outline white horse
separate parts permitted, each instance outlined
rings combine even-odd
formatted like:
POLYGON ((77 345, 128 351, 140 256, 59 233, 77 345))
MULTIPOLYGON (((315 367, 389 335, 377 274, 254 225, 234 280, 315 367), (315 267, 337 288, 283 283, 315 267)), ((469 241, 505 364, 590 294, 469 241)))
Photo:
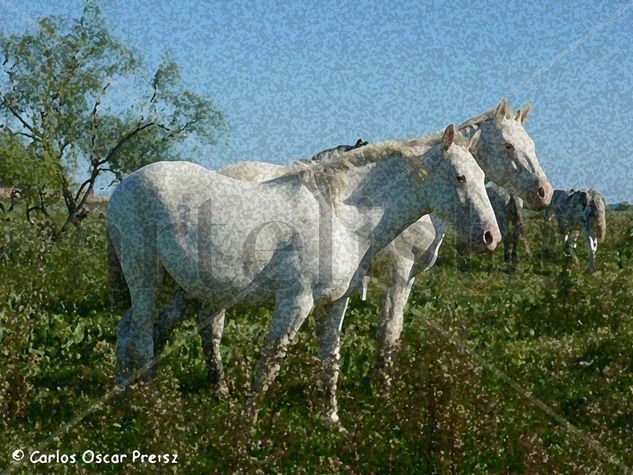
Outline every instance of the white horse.
POLYGON ((449 222, 474 250, 493 250, 501 237, 485 190, 483 173, 468 150, 478 139, 460 144, 451 124, 440 137, 408 142, 386 142, 348 151, 342 159, 326 164, 315 164, 264 183, 235 180, 187 162, 159 162, 144 167, 127 177, 114 191, 107 209, 107 230, 131 296, 131 307, 117 326, 117 386, 124 386, 149 366, 154 355, 154 331, 155 307, 164 268, 187 294, 219 311, 239 305, 252 306, 274 299, 275 307, 267 343, 255 376, 245 415, 255 423, 260 400, 274 379, 288 348, 308 314, 318 305, 320 309, 319 336, 328 387, 327 419, 335 424, 339 422, 335 392, 338 367, 340 329, 349 294, 357 288, 376 254, 423 214, 433 212, 449 222))
MULTIPOLYGON (((362 295, 365 299, 369 276, 373 280, 374 286, 380 293, 381 309, 378 333, 378 373, 388 389, 393 355, 398 347, 403 324, 404 312, 415 276, 434 265, 444 236, 445 224, 435 215, 426 215, 406 229, 392 242, 377 254, 367 276, 363 280, 362 295)), ((507 102, 503 100, 494 108, 460 125, 460 132, 470 137, 481 134, 471 151, 489 178, 503 184, 528 200, 533 208, 541 208, 549 203, 552 188, 544 174, 535 153, 534 143, 523 128, 523 124, 531 107, 529 103, 511 115, 507 102)), ((227 392, 220 352, 220 344, 224 322, 224 313, 207 314, 203 312, 199 315, 208 378, 221 395, 227 392)), ((305 161, 282 165, 251 161, 233 164, 221 169, 220 173, 241 180, 267 181, 300 169, 305 166, 305 161)), ((171 331, 184 317, 184 312, 190 302, 182 291, 160 315, 155 330, 155 340, 160 347, 171 331)), ((336 154, 319 155, 325 160, 336 159, 336 154)))
POLYGON ((566 252, 570 251, 570 245, 575 251, 578 229, 582 231, 588 251, 588 270, 593 273, 595 266, 595 256, 597 252, 598 242, 604 240, 606 233, 606 205, 603 197, 595 189, 573 190, 556 190, 550 204, 545 213, 545 220, 549 222, 554 214, 557 218, 560 233, 563 237, 563 244, 566 252))
MULTIPOLYGON (((468 138, 477 133, 482 134, 471 152, 489 180, 493 181, 525 199, 532 209, 541 209, 549 204, 552 193, 552 188, 541 167, 536 154, 534 143, 523 127, 532 106, 529 102, 513 114, 505 98, 494 108, 465 122, 457 130, 468 138)), ((434 265, 444 236, 444 228, 438 216, 427 217, 408 228, 381 252, 380 265, 369 271, 373 280, 378 281, 382 304, 378 334, 378 372, 387 390, 390 384, 393 356, 398 348, 403 325, 403 315, 415 277, 420 272, 428 269, 434 265)))

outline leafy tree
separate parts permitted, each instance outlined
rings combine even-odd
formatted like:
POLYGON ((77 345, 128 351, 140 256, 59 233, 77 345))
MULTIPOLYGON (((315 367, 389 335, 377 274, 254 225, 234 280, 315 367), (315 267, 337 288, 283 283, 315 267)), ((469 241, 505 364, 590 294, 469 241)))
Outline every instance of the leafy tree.
POLYGON ((7 201, 6 206, 0 203, 0 211, 9 214, 19 202, 24 202, 27 219, 32 223, 32 211, 38 211, 48 216, 47 208, 54 199, 54 195, 48 191, 54 189, 55 165, 51 160, 38 160, 32 152, 32 148, 24 144, 16 134, 10 134, 5 130, 0 133, 0 186, 5 187, 3 194, 7 201))
POLYGON ((93 192, 96 180, 105 172, 111 172, 119 179, 127 173, 154 161, 166 159, 177 159, 178 146, 196 140, 206 144, 215 144, 226 128, 224 116, 214 102, 182 87, 179 66, 167 55, 148 82, 136 54, 112 36, 97 5, 88 0, 80 19, 46 17, 40 20, 35 33, 0 38, 0 169, 0 179, 7 184, 25 187, 30 200, 37 203, 42 212, 54 200, 64 201, 66 218, 60 229, 61 233, 70 224, 79 225, 86 214, 86 201, 93 192), (87 165, 87 179, 77 181, 79 168, 87 165), (138 91, 133 99, 127 94, 120 94, 122 84, 126 91, 138 91))

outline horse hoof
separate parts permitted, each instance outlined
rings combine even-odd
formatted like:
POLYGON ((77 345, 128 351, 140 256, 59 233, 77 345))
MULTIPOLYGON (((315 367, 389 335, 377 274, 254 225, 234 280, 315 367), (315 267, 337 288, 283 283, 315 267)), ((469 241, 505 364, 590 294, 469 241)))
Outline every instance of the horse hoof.
POLYGON ((115 378, 114 391, 118 393, 125 392, 130 385, 132 384, 132 380, 130 376, 126 374, 124 375, 117 375, 115 378))
POLYGON ((328 429, 341 434, 347 434, 348 430, 343 426, 337 414, 328 414, 322 416, 322 420, 324 424, 328 429))
POLYGON ((340 434, 348 434, 349 432, 340 422, 333 422, 329 424, 330 428, 335 432, 337 432, 340 434))
POLYGON ((229 396, 229 389, 227 385, 223 380, 222 382, 218 383, 214 389, 214 392, 217 397, 221 398, 225 398, 229 396))
POLYGON ((340 424, 338 424, 335 430, 336 431, 341 434, 348 434, 349 432, 347 429, 340 424))

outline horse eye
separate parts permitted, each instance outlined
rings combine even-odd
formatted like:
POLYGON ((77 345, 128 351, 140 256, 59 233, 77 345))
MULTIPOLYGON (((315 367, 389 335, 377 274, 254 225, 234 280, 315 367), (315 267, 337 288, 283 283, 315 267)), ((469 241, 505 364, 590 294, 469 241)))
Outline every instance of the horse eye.
POLYGON ((509 151, 513 151, 515 148, 512 144, 508 143, 506 143, 505 148, 509 151))
POLYGON ((466 177, 463 175, 458 175, 457 178, 458 182, 463 183, 467 182, 466 181, 466 177))

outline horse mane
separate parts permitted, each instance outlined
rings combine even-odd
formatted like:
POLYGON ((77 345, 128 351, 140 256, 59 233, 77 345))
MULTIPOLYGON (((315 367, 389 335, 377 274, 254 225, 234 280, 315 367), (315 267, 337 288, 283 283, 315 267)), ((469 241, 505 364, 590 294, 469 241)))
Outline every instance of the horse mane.
MULTIPOLYGON (((444 131, 444 128, 434 133, 402 141, 387 141, 364 145, 345 151, 341 150, 338 155, 329 155, 328 152, 334 152, 337 148, 321 151, 309 160, 301 160, 294 162, 290 165, 291 169, 277 179, 290 179, 297 178, 304 184, 331 191, 333 195, 344 185, 344 176, 350 169, 370 163, 377 163, 394 154, 400 154, 414 170, 419 171, 420 169, 411 158, 422 153, 441 142, 444 131), (327 160, 320 159, 327 156, 327 160)), ((459 131, 470 126, 478 126, 487 121, 495 118, 496 106, 491 109, 462 123, 455 129, 459 131)), ((469 139, 459 132, 453 140, 456 145, 468 148, 469 139)), ((512 113, 508 112, 506 118, 512 118, 512 113)))
POLYGON ((391 140, 367 145, 347 151, 330 160, 322 161, 298 161, 291 164, 292 169, 280 177, 279 180, 298 179, 303 184, 310 188, 314 188, 324 193, 331 199, 337 199, 347 180, 350 171, 358 167, 373 163, 379 163, 393 155, 399 155, 415 170, 415 163, 413 159, 416 155, 408 142, 391 140))
POLYGON ((342 154, 354 149, 362 147, 369 143, 359 138, 354 145, 339 145, 335 147, 322 150, 310 158, 310 161, 321 161, 330 160, 338 157, 342 154))
MULTIPOLYGON (((403 142, 406 146, 418 149, 426 149, 436 145, 441 141, 445 129, 443 129, 428 135, 412 138, 414 139, 409 139, 403 142)), ((461 134, 455 134, 454 139, 454 144, 458 146, 468 147, 470 141, 461 134)))
POLYGON ((490 110, 483 113, 467 120, 458 126, 457 129, 458 130, 471 126, 479 126, 483 123, 491 119, 495 118, 495 114, 496 106, 490 110))

